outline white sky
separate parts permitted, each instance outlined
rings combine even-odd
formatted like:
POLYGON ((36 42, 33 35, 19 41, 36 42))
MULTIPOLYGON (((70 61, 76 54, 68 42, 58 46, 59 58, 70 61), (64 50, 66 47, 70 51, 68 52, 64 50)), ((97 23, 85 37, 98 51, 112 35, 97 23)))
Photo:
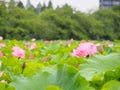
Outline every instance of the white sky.
MULTIPOLYGON (((51 0, 53 4, 53 8, 54 6, 56 9, 57 5, 61 6, 65 4, 66 3, 67 3, 73 7, 74 9, 79 10, 83 12, 95 11, 96 10, 99 8, 99 0, 51 0)), ((38 4, 40 2, 42 5, 45 1, 46 4, 48 4, 49 0, 30 0, 31 2, 34 6, 38 4)), ((27 1, 27 0, 21 0, 24 4, 25 6, 27 1)), ((19 0, 14 0, 17 1, 21 1, 19 0)))

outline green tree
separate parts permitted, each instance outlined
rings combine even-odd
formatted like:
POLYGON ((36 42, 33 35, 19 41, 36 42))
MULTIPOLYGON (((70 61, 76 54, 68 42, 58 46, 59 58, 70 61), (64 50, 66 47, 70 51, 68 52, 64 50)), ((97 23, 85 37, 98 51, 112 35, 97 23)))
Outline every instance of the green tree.
POLYGON ((5 2, 0 2, 0 35, 4 37, 5 37, 5 33, 3 32, 3 28, 5 28, 8 24, 8 20, 7 22, 8 18, 8 13, 5 2))
POLYGON ((24 8, 24 6, 22 2, 20 0, 17 5, 17 7, 22 8, 24 8))
POLYGON ((114 28, 113 18, 114 16, 114 11, 110 9, 100 9, 100 10, 96 12, 93 14, 96 20, 100 21, 100 23, 101 21, 103 25, 102 30, 103 33, 104 31, 104 36, 103 34, 101 38, 103 39, 112 40, 114 40, 116 38, 114 28))
POLYGON ((32 12, 28 10, 22 9, 24 8, 13 7, 13 8, 9 10, 9 11, 5 16, 4 14, 4 18, 2 18, 3 23, 2 21, 1 25, 2 25, 0 28, 0 32, 2 35, 3 36, 6 38, 13 39, 30 39, 32 36, 33 32, 33 28, 31 28, 32 24, 31 21, 33 17, 35 21, 35 19, 36 15, 32 12))
POLYGON ((7 10, 6 9, 5 2, 0 2, 0 16, 4 16, 6 14, 7 10))
POLYGON ((48 3, 48 7, 46 8, 53 8, 52 1, 50 0, 48 3))
POLYGON ((43 3, 41 10, 42 11, 44 11, 47 7, 45 3, 43 3))
POLYGON ((15 1, 14 0, 10 0, 9 4, 8 5, 8 9, 11 9, 15 7, 15 1))
POLYGON ((119 10, 120 12, 120 4, 114 6, 113 5, 112 10, 118 13, 120 13, 119 10))
POLYGON ((120 39, 120 5, 116 5, 114 6, 113 6, 112 10, 113 10, 115 14, 114 14, 113 18, 113 22, 114 26, 115 36, 117 36, 116 40, 117 39, 120 39))

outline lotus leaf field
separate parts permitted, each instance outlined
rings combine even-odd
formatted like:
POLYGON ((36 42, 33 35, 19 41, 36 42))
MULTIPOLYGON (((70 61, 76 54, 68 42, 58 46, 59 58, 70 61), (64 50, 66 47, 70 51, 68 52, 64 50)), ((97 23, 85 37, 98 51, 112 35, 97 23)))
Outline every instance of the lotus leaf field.
POLYGON ((69 40, 53 40, 48 41, 38 40, 33 39, 29 41, 7 40, 3 40, 1 36, 0 39, 0 90, 120 90, 120 42, 119 40, 111 41, 79 41, 71 39, 69 40))

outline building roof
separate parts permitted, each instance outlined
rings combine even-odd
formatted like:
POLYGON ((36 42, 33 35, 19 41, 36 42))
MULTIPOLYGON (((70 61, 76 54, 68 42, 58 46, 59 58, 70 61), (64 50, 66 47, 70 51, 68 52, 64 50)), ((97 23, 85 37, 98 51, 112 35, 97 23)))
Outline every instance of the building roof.
POLYGON ((120 4, 120 0, 100 0, 100 7, 104 8, 108 8, 113 6, 114 5, 120 4))

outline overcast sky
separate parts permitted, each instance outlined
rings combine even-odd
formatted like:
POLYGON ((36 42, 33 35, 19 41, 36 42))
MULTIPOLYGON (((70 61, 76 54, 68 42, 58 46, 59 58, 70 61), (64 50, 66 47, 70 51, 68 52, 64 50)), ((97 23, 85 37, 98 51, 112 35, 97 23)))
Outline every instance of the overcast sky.
MULTIPOLYGON (((87 12, 97 10, 99 6, 99 0, 51 0, 53 4, 54 8, 58 6, 57 5, 61 6, 65 4, 66 3, 67 3, 73 7, 75 9, 79 10, 83 12, 87 12)), ((45 1, 46 4, 48 4, 49 0, 30 0, 31 2, 34 6, 38 4, 40 2, 42 5, 45 1)), ((24 4, 25 6, 26 4, 27 0, 21 0, 24 4)))

